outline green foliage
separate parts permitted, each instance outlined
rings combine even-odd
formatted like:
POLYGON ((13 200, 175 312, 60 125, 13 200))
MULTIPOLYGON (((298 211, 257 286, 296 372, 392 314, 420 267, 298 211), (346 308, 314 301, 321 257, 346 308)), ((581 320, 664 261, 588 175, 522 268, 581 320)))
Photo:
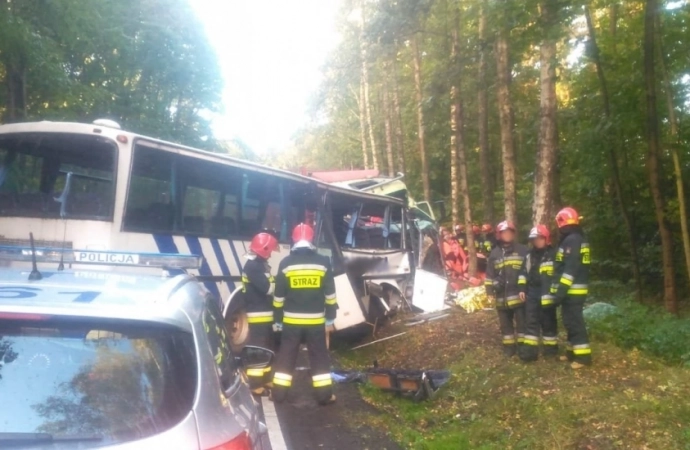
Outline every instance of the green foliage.
MULTIPOLYGON (((480 211, 482 181, 479 167, 478 102, 476 93, 483 81, 488 87, 489 111, 489 137, 496 212, 503 212, 502 162, 500 156, 500 132, 496 93, 496 63, 492 45, 501 26, 508 26, 512 75, 511 95, 515 120, 515 134, 519 235, 524 237, 530 227, 540 112, 539 47, 545 35, 539 17, 539 1, 433 0, 423 1, 366 0, 346 2, 339 18, 343 39, 324 68, 326 79, 313 103, 315 122, 301 132, 292 152, 302 167, 356 169, 362 166, 359 113, 357 106, 360 79, 359 26, 350 14, 363 2, 368 20, 363 38, 369 50, 367 59, 375 132, 379 149, 384 146, 381 94, 383 74, 391 74, 390 61, 394 61, 399 92, 407 167, 406 182, 417 198, 422 188, 417 139, 417 119, 410 39, 416 32, 422 56, 423 105, 430 184, 434 200, 450 200, 450 126, 450 84, 459 85, 463 99, 470 194, 474 211, 480 211), (450 40, 456 9, 459 13, 460 52, 458 65, 450 57, 450 40), (480 42, 478 35, 479 10, 483 5, 487 18, 486 42, 480 42), (478 80, 479 53, 486 49, 487 79, 478 80)), ((559 205, 574 205, 583 216, 593 250, 594 276, 629 281, 632 268, 627 233, 614 192, 609 150, 615 149, 624 199, 635 229, 633 238, 639 247, 643 284, 655 293, 661 288, 660 239, 647 179, 646 162, 644 78, 642 70, 643 0, 570 0, 557 2, 557 26, 548 37, 557 41, 557 79, 559 147, 559 205), (610 116, 606 118, 600 81, 592 60, 592 46, 583 15, 583 5, 589 6, 608 89, 610 116)), ((688 2, 659 1, 660 37, 674 90, 676 111, 680 121, 683 172, 686 182, 690 177, 688 160, 690 86, 687 60, 690 13, 688 2)), ((669 201, 666 215, 679 243, 679 210, 670 158, 663 158, 662 192, 669 201)), ((660 84, 658 95, 663 144, 670 139, 665 94, 660 84)), ((681 245, 676 245, 677 272, 684 275, 681 245)))
POLYGON ((209 148, 214 146, 207 116, 220 108, 221 77, 216 57, 204 34, 202 25, 196 17, 187 0, 91 0, 86 8, 81 0, 27 0, 10 2, 3 0, 0 4, 0 82, 7 88, 0 92, 0 112, 4 121, 47 120, 88 121, 104 117, 116 120, 126 129, 191 145, 209 148))
POLYGON ((595 339, 611 342, 626 349, 631 349, 635 348, 675 365, 683 365, 690 368, 690 321, 686 318, 679 318, 668 313, 659 307, 640 304, 617 283, 597 283, 594 287, 595 299, 613 304, 618 308, 614 314, 588 317, 587 321, 591 336, 595 339), (608 287, 608 293, 601 292, 608 287))

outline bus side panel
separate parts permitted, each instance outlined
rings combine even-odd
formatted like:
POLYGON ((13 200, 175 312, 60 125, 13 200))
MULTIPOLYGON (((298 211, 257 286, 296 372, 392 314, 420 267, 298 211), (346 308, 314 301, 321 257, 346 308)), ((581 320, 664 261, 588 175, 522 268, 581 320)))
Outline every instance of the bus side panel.
POLYGON ((347 274, 342 274, 335 277, 336 293, 338 304, 337 316, 334 325, 336 330, 340 330, 361 324, 365 322, 364 312, 361 310, 360 304, 349 280, 347 274))

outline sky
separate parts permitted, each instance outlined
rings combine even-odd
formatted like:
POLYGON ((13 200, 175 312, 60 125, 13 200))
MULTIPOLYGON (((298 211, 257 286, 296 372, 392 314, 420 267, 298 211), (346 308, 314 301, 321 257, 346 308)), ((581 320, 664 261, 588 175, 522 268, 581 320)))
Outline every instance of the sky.
POLYGON ((321 69, 329 53, 338 43, 339 37, 335 27, 335 18, 341 0, 190 0, 206 29, 207 35, 218 56, 225 83, 223 95, 224 113, 213 119, 214 133, 218 139, 239 138, 258 153, 277 152, 288 146, 294 133, 308 123, 307 107, 310 97, 317 91, 321 78, 321 69))

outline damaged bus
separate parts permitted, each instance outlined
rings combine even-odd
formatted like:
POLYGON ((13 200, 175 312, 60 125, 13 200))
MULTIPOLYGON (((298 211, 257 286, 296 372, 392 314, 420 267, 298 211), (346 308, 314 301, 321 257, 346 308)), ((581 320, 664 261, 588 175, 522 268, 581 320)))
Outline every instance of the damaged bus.
POLYGON ((251 237, 262 229, 275 229, 281 245, 269 262, 274 271, 290 250, 289 234, 295 224, 306 220, 315 226, 318 251, 331 257, 336 276, 339 310, 335 325, 337 330, 373 322, 394 312, 406 303, 435 295, 446 288, 436 229, 429 221, 415 216, 401 199, 335 186, 293 173, 128 132, 112 121, 97 121, 92 124, 49 122, 9 124, 0 127, 0 245, 28 246, 29 232, 33 232, 37 247, 63 248, 67 251, 98 250, 195 254, 204 258, 196 274, 210 292, 222 302, 235 347, 243 346, 248 328, 240 293, 243 262, 251 237))

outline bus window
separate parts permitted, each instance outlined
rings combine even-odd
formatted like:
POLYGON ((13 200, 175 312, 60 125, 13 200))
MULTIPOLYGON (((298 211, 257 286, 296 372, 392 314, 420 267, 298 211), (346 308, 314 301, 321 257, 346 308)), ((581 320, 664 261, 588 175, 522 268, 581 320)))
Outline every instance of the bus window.
POLYGON ((133 231, 170 233, 174 230, 175 217, 174 198, 172 178, 174 165, 174 154, 142 145, 135 145, 134 153, 124 221, 124 229, 133 231))
POLYGON ((99 136, 59 133, 21 133, 0 136, 0 215, 7 217, 17 216, 22 217, 57 218, 64 214, 68 219, 112 220, 113 209, 116 147, 113 143, 99 136), (54 199, 61 197, 69 174, 70 184, 62 205, 54 199))

